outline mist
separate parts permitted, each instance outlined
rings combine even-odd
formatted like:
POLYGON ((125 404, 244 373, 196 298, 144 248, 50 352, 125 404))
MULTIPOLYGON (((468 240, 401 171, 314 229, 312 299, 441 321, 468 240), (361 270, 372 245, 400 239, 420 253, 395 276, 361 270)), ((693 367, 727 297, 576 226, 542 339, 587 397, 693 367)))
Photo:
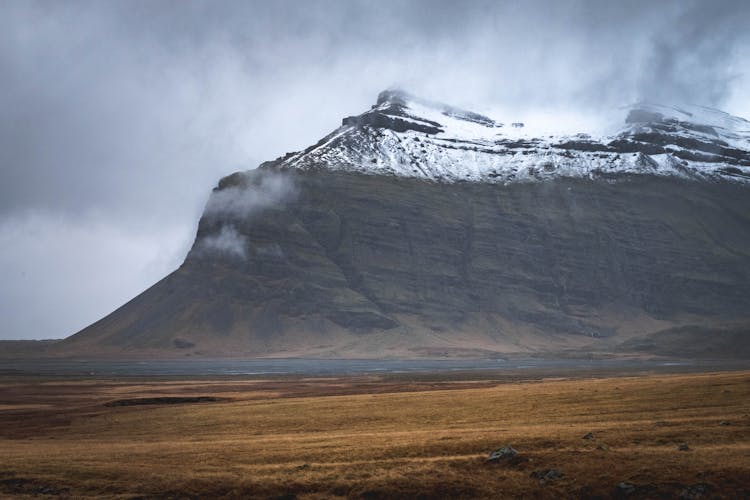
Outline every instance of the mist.
POLYGON ((624 105, 640 100, 707 105, 750 118, 748 88, 750 3, 740 1, 597 2, 588 0, 549 2, 330 1, 206 2, 201 1, 55 2, 10 0, 0 4, 0 317, 0 338, 62 338, 97 320, 176 268, 189 250, 201 212, 219 178, 312 144, 338 126, 343 117, 363 112, 373 104, 379 91, 396 85, 423 97, 486 113, 504 122, 536 116, 582 124, 606 122, 624 105))
POLYGON ((273 207, 294 199, 298 193, 298 189, 292 177, 285 174, 259 170, 254 172, 252 176, 244 176, 238 184, 213 191, 206 205, 204 213, 211 216, 228 215, 238 219, 246 219, 260 213, 267 208, 273 207))
MULTIPOLYGON (((292 176, 287 174, 259 169, 233 176, 233 185, 227 186, 213 190, 203 212, 204 216, 217 220, 230 220, 245 223, 255 217, 263 217, 266 210, 275 207, 280 207, 287 202, 294 200, 298 194, 298 188, 292 176)), ((232 223, 222 223, 216 232, 204 236, 195 242, 195 254, 201 257, 226 257, 243 260, 247 258, 247 250, 251 246, 248 237, 240 233, 232 223)), ((265 251, 264 247, 256 247, 254 251, 265 251)))
POLYGON ((239 233, 233 225, 223 225, 217 233, 209 235, 201 239, 197 244, 197 252, 202 256, 227 256, 244 260, 246 257, 247 238, 239 233))

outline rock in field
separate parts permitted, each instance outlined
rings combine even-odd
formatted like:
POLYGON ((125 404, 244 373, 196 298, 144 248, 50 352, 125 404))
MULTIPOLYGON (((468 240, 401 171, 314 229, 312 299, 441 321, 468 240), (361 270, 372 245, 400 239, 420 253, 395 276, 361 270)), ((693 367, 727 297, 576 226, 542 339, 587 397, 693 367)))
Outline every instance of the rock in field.
POLYGON ((512 446, 508 445, 497 449, 491 452, 490 453, 487 459, 488 462, 499 462, 509 460, 518 456, 518 452, 512 446))
POLYGON ((635 493, 637 487, 633 483, 625 482, 620 482, 615 489, 616 496, 619 495, 629 495, 635 493))
POLYGON ((556 469, 545 469, 543 470, 535 471, 530 474, 530 477, 538 479, 540 484, 544 484, 550 481, 562 478, 564 475, 562 472, 556 469))
POLYGON ((711 485, 702 483, 700 484, 691 485, 681 492, 679 499, 686 500, 695 500, 700 498, 704 495, 708 493, 713 489, 711 485))

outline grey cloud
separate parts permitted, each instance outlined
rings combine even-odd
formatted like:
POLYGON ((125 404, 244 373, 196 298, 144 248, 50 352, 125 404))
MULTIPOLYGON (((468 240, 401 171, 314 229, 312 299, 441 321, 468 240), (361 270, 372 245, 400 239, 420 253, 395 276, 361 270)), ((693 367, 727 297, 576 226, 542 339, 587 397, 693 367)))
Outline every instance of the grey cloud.
POLYGON ((731 92, 731 88, 742 75, 732 64, 737 55, 737 48, 750 40, 750 33, 747 28, 750 23, 750 4, 735 2, 712 2, 695 0, 684 2, 667 29, 657 31, 651 36, 650 50, 645 60, 639 83, 639 97, 645 101, 701 104, 711 106, 721 106, 731 92))
POLYGON ((135 231, 104 218, 90 217, 75 220, 66 215, 40 212, 27 212, 16 217, 0 219, 0 338, 60 338, 83 328, 106 313, 113 310, 147 288, 179 263, 191 234, 181 226, 166 226, 160 239, 147 231, 135 231))

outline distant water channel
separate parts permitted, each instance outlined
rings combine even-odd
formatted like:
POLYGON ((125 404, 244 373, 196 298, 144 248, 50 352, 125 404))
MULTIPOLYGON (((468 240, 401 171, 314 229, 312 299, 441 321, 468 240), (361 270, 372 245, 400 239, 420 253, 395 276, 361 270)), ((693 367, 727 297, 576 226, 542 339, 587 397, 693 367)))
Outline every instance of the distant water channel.
POLYGON ((361 360, 267 359, 238 360, 234 359, 206 360, 148 360, 126 361, 98 360, 67 360, 0 360, 0 374, 83 376, 252 376, 275 375, 309 375, 314 376, 463 371, 479 370, 548 371, 564 373, 569 371, 590 370, 654 370, 663 371, 673 368, 677 371, 689 371, 714 368, 733 368, 722 363, 686 361, 622 360, 607 359, 601 360, 533 359, 499 360, 494 359, 474 360, 361 360))

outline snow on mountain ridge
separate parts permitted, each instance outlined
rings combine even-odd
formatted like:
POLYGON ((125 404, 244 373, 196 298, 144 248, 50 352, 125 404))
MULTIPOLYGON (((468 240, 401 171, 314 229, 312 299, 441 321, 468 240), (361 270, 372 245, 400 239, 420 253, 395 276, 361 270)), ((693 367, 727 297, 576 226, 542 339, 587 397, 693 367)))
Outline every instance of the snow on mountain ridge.
POLYGON ((379 93, 377 102, 373 109, 388 109, 394 106, 409 109, 416 111, 417 115, 422 116, 420 112, 428 114, 433 114, 437 112, 444 116, 478 124, 491 128, 497 125, 502 126, 502 124, 497 124, 493 119, 475 112, 469 111, 442 103, 423 99, 408 93, 400 89, 390 89, 379 93))
POLYGON ((621 132, 634 131, 641 129, 655 129, 685 135, 691 135, 708 140, 719 140, 733 147, 746 150, 750 149, 750 122, 741 117, 737 117, 716 109, 695 105, 671 106, 642 102, 627 108, 629 112, 626 121, 627 127, 621 132))
POLYGON ((516 123, 500 123, 489 117, 443 104, 421 99, 399 90, 381 92, 374 107, 360 115, 344 118, 341 126, 314 146, 274 161, 279 167, 305 170, 324 169, 355 171, 363 173, 423 178, 440 182, 524 182, 563 177, 614 177, 627 174, 644 174, 750 182, 750 122, 716 110, 694 106, 677 108, 646 103, 630 106, 624 127, 612 136, 593 136, 586 134, 532 136, 516 123))

